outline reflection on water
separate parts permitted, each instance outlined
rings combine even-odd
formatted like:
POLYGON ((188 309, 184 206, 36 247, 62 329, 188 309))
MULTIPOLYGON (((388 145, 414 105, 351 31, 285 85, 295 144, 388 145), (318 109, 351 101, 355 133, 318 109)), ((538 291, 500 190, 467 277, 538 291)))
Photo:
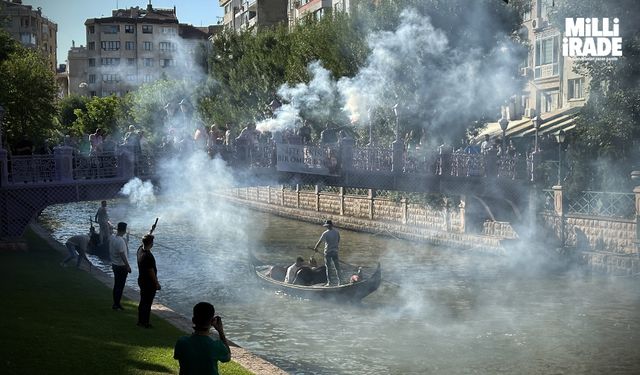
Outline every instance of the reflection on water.
MULTIPOLYGON (((300 254, 308 259, 323 227, 254 212, 247 213, 237 209, 221 222, 202 223, 205 230, 194 230, 192 218, 165 214, 159 219, 154 250, 162 289, 156 299, 188 317, 194 303, 204 300, 212 302, 223 318, 228 335, 232 340, 295 374, 440 374, 637 373, 640 369, 640 293, 637 278, 613 278, 572 273, 535 272, 527 262, 507 262, 502 258, 438 248, 367 234, 342 231, 341 260, 369 266, 381 261, 385 281, 378 291, 363 300, 361 304, 345 305, 299 299, 261 289, 251 274, 245 257, 250 246, 266 261, 290 263, 300 254), (244 226, 250 238, 240 238, 237 226, 244 226)), ((88 218, 94 215, 99 203, 93 202, 48 207, 40 219, 59 241, 88 229, 88 218)), ((112 221, 127 221, 132 232, 131 246, 133 254, 142 234, 148 230, 161 206, 140 210, 115 201, 109 203, 112 221)), ((93 256, 92 261, 108 273, 111 267, 93 256)), ((134 289, 137 272, 135 268, 126 283, 134 289)))

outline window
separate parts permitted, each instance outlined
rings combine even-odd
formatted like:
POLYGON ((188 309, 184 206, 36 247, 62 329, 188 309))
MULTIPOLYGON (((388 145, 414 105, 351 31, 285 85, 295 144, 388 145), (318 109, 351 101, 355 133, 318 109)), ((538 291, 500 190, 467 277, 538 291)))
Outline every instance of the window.
POLYGON ((29 17, 21 17, 21 27, 29 27, 30 21, 29 22, 29 17))
POLYGON ((176 29, 172 27, 162 27, 161 30, 162 34, 173 35, 177 34, 176 33, 176 29))
POLYGON ((132 81, 136 81, 136 75, 134 74, 127 74, 127 81, 134 82, 132 81))
POLYGON ((104 34, 117 34, 120 30, 120 26, 118 25, 103 25, 102 24, 101 29, 104 34))
POLYGON ((93 42, 89 42, 88 45, 88 50, 95 50, 95 42, 91 41, 93 42))
POLYGON ((32 33, 28 32, 20 32, 20 42, 24 45, 32 45, 36 44, 36 35, 32 33))
POLYGON ((131 41, 126 41, 125 44, 125 49, 128 50, 135 50, 135 42, 131 41))
POLYGON ((151 77, 153 76, 152 75, 148 75, 148 74, 143 77, 143 82, 148 83, 152 82, 153 77, 151 77))
POLYGON ((539 13, 540 17, 545 18, 543 19, 548 19, 549 14, 553 11, 554 4, 554 0, 539 0, 538 2, 540 5, 539 13))
POLYGON ((153 33, 153 26, 151 25, 142 25, 142 32, 145 34, 149 34, 153 33))
POLYGON ((90 67, 94 67, 96 62, 95 58, 89 58, 88 60, 88 64, 90 67))
POLYGON ((160 62, 161 67, 171 67, 176 66, 176 63, 174 59, 161 59, 160 62))
POLYGON ((95 83, 96 79, 96 78, 95 74, 90 74, 88 77, 88 83, 95 83))
POLYGON ((578 78, 576 79, 569 79, 568 82, 568 98, 569 100, 574 99, 583 99, 584 97, 584 78, 578 78))
POLYGON ((94 25, 91 25, 87 26, 88 31, 90 34, 94 34, 95 32, 95 27, 94 25))
POLYGON ((176 50, 176 46, 173 43, 169 42, 160 42, 159 45, 160 50, 163 51, 174 51, 176 50))
POLYGON ((97 96, 97 92, 95 91, 90 91, 90 96, 93 97, 97 96))
POLYGON ((102 81, 105 82, 111 83, 114 82, 119 82, 119 75, 117 74, 103 74, 102 77, 102 81))
POLYGON ((144 58, 144 66, 147 67, 153 67, 154 65, 154 60, 151 58, 144 58))
POLYGON ((125 30, 125 33, 134 33, 135 29, 135 25, 126 25, 124 26, 125 30))
POLYGON ((136 62, 135 58, 127 58, 127 65, 135 65, 136 62))
POLYGON ((106 66, 118 66, 120 62, 120 59, 118 58, 102 58, 101 61, 101 65, 106 66))
POLYGON ((558 104, 559 92, 556 90, 552 91, 544 91, 539 93, 539 97, 540 101, 539 102, 541 106, 541 113, 545 113, 553 111, 558 109, 558 104))
POLYGON ((146 41, 144 42, 143 43, 143 47, 145 51, 151 51, 153 48, 153 43, 151 42, 146 41))
POLYGON ((535 43, 535 69, 534 78, 542 78, 556 76, 559 74, 559 37, 558 35, 550 37, 537 39, 535 43))
POLYGON ((109 51, 115 51, 120 49, 120 41, 103 41, 102 43, 101 41, 101 46, 102 50, 109 51))
POLYGON ((522 14, 523 21, 527 21, 531 19, 531 0, 527 1, 523 4, 523 16, 522 14))

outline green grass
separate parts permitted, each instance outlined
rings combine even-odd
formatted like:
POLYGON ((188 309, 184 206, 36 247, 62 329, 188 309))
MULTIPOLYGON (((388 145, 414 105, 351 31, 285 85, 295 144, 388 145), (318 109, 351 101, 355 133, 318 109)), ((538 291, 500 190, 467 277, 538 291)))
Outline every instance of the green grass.
MULTIPOLYGON (((75 267, 62 268, 58 264, 64 256, 52 249, 43 241, 33 234, 26 234, 30 251, 0 251, 0 296, 2 303, 0 310, 0 374, 155 374, 178 373, 178 364, 173 358, 173 346, 177 338, 184 333, 157 317, 153 317, 154 328, 149 330, 137 328, 137 301, 124 300, 125 311, 115 311, 111 309, 111 289, 75 267)), ((220 365, 221 374, 232 375, 252 374, 234 362, 220 365)))

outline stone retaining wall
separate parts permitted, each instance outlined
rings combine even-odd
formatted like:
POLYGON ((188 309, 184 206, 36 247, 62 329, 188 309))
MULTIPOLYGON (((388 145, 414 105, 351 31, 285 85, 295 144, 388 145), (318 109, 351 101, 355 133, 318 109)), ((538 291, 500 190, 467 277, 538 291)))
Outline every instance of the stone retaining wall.
POLYGON ((278 187, 247 187, 215 192, 231 202, 276 215, 319 224, 324 219, 331 219, 340 227, 364 232, 389 234, 401 238, 421 241, 458 248, 469 248, 495 254, 504 254, 504 249, 500 244, 502 237, 462 233, 460 212, 451 210, 436 211, 424 206, 408 203, 404 199, 399 202, 384 198, 364 195, 344 195, 342 188, 339 193, 304 190, 299 191, 278 187))

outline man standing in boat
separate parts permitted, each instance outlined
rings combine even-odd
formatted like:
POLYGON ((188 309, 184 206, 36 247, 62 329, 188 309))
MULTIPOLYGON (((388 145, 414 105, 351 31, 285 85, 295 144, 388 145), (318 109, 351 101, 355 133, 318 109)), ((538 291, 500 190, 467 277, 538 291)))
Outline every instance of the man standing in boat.
POLYGON ((325 286, 331 286, 330 277, 330 263, 332 263, 336 271, 337 285, 339 286, 341 281, 341 277, 338 253, 339 249, 340 235, 338 231, 333 226, 332 220, 326 220, 323 226, 327 228, 322 234, 320 238, 312 250, 316 251, 321 242, 325 241, 324 253, 324 257, 326 269, 327 282, 325 286))

